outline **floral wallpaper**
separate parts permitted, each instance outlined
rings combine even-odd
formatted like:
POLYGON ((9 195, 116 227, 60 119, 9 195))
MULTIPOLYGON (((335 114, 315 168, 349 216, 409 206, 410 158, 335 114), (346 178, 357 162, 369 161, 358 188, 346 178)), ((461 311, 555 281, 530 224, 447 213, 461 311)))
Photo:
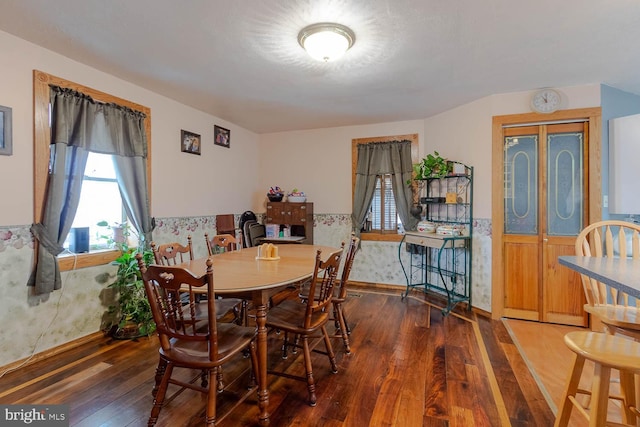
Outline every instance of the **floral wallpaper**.
POLYGON ((26 246, 26 247, 33 250, 33 239, 30 230, 30 226, 15 226, 4 228, 0 227, 0 253, 7 249, 5 248, 12 247, 16 249, 21 249, 26 246))
MULTIPOLYGON (((116 265, 107 265, 78 269, 62 273, 63 289, 46 296, 31 295, 32 288, 26 286, 33 264, 34 244, 28 225, 0 227, 0 282, 3 297, 0 301, 0 322, 6 330, 16 333, 0 335, 0 367, 34 354, 65 343, 100 331, 108 306, 113 302, 113 296, 108 287, 115 277, 116 265)), ((351 277, 355 281, 376 283, 406 287, 406 279, 399 260, 406 262, 410 254, 395 242, 364 241, 355 259, 351 277)), ((491 223, 489 219, 476 219, 473 223, 472 290, 473 305, 487 311, 491 309, 491 223)), ((155 242, 185 241, 188 235, 192 236, 195 256, 205 256, 207 252, 203 233, 215 234, 215 216, 181 218, 157 218, 153 237, 155 242)), ((315 214, 314 219, 314 243, 329 246, 339 246, 342 241, 347 241, 351 231, 351 218, 349 214, 315 214)), ((258 220, 262 222, 265 215, 258 214, 258 220)), ((235 222, 239 223, 240 215, 235 215, 235 222)))

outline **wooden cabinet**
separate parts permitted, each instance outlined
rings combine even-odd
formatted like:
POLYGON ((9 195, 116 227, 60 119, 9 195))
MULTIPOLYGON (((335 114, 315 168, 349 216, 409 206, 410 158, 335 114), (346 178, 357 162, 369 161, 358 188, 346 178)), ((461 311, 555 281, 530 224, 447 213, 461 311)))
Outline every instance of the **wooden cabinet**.
POLYGON ((274 202, 267 202, 266 223, 270 224, 289 225, 291 228, 291 236, 302 236, 306 238, 300 243, 309 244, 313 244, 313 203, 274 202))

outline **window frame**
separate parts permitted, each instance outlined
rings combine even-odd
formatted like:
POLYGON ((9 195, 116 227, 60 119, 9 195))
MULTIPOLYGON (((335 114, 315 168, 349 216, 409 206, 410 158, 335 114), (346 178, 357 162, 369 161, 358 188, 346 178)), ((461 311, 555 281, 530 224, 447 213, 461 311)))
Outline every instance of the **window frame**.
MULTIPOLYGON (((98 102, 113 103, 139 111, 145 114, 144 125, 147 137, 147 175, 148 197, 151 202, 151 112, 150 108, 46 73, 35 69, 33 75, 34 105, 34 223, 41 222, 47 182, 50 157, 51 132, 49 122, 50 84, 79 91, 90 96, 98 102)), ((106 264, 114 260, 120 255, 120 251, 115 249, 107 249, 107 250, 69 256, 59 256, 58 260, 61 271, 106 264)), ((34 263, 37 259, 37 253, 38 247, 36 241, 34 263)))
MULTIPOLYGON (((352 139, 352 202, 355 191, 355 187, 357 164, 357 145, 392 141, 410 140, 411 144, 411 153, 412 163, 417 163, 419 160, 419 134, 411 134, 390 136, 361 138, 352 139)), ((402 234, 386 232, 382 233, 378 231, 371 231, 367 232, 361 232, 361 240, 381 241, 400 242, 404 238, 402 234)), ((415 185, 413 187, 413 196, 414 202, 417 202, 417 194, 415 185)))

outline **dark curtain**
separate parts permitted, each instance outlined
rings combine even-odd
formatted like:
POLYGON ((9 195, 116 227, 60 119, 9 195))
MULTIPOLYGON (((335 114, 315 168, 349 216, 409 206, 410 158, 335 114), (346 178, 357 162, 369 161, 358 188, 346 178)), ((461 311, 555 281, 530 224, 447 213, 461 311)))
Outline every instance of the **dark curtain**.
POLYGON ((415 229, 417 221, 410 213, 412 198, 412 189, 406 183, 412 176, 411 141, 405 140, 363 144, 358 145, 357 150, 358 156, 356 168, 356 176, 353 206, 352 223, 355 233, 359 236, 372 200, 375 188, 376 177, 385 174, 392 174, 392 185, 397 211, 405 229, 415 229))
POLYGON ((151 241, 152 221, 150 216, 146 177, 147 141, 144 126, 145 114, 118 105, 95 102, 91 97, 73 90, 50 86, 51 119, 51 160, 41 223, 35 224, 30 228, 39 245, 38 257, 35 268, 28 282, 28 286, 34 286, 36 294, 48 293, 62 287, 57 255, 63 251, 62 245, 71 227, 77 209, 88 152, 94 152, 113 155, 120 189, 126 211, 134 226, 145 242, 151 241))

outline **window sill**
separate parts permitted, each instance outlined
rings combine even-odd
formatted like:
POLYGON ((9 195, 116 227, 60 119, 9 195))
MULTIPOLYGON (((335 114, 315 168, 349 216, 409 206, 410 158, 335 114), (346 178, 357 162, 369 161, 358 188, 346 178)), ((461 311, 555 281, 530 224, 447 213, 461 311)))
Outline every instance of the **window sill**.
POLYGON ((362 232, 360 236, 362 241, 379 241, 400 242, 404 236, 400 234, 386 234, 366 232, 362 232))
POLYGON ((105 250, 103 251, 73 255, 62 255, 58 257, 59 267, 60 265, 60 271, 67 271, 76 269, 108 264, 116 259, 121 253, 119 250, 105 250))

